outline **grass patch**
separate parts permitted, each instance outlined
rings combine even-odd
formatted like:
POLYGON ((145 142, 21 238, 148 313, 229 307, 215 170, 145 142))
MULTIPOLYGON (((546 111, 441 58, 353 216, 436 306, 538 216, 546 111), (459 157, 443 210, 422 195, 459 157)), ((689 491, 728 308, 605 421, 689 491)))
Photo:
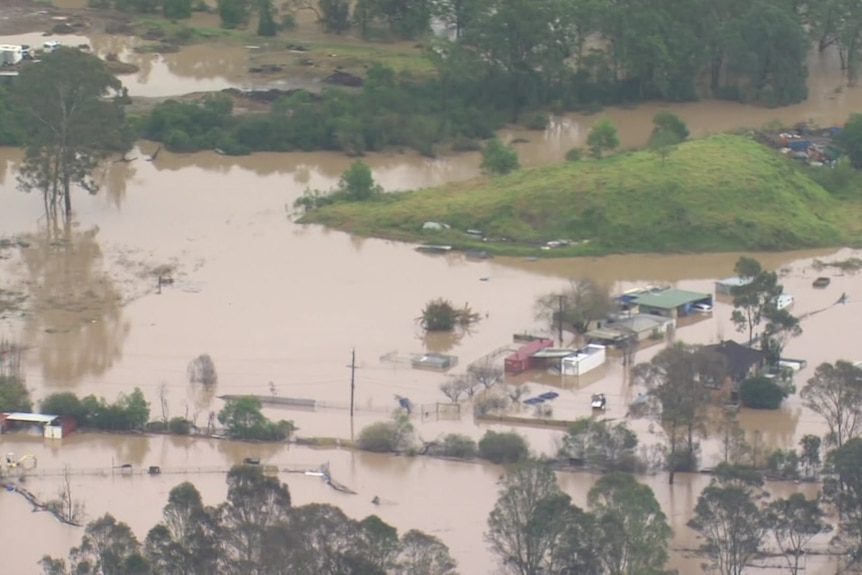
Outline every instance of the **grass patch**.
POLYGON ((243 30, 230 30, 221 28, 192 25, 184 22, 170 20, 163 18, 148 16, 137 18, 133 26, 134 34, 146 40, 149 32, 150 36, 156 30, 161 37, 152 39, 158 41, 177 44, 187 44, 217 39, 226 39, 247 40, 255 35, 243 30))
POLYGON ((342 69, 358 75, 363 75, 366 68, 375 62, 399 71, 408 71, 418 76, 426 76, 432 74, 435 70, 431 61, 417 48, 412 48, 397 44, 369 43, 346 40, 342 42, 314 42, 302 43, 309 50, 304 56, 328 67, 342 69))
POLYGON ((862 212, 830 194, 799 167, 773 150, 742 136, 722 134, 680 144, 664 161, 651 151, 627 152, 597 161, 570 162, 518 171, 506 176, 455 183, 438 188, 394 194, 369 202, 331 205, 305 215, 302 222, 322 224, 358 234, 425 243, 445 243, 460 249, 481 248, 497 254, 570 256, 628 252, 697 252, 747 250, 778 250, 841 245, 858 240, 862 212), (420 228, 426 220, 448 223, 452 229, 424 234, 420 228), (561 239, 571 240, 567 247, 539 250, 546 242, 561 239), (482 230, 488 238, 487 243, 463 233, 468 229, 482 230))

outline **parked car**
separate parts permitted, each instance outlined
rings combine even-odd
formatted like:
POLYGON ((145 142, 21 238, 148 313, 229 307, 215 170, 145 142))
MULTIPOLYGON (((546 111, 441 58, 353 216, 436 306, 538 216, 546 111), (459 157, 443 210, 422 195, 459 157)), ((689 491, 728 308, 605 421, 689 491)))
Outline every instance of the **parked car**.
POLYGON ((703 303, 697 303, 692 306, 692 308, 695 312, 706 313, 710 313, 714 310, 711 304, 703 303))
POLYGON ((44 43, 43 50, 46 54, 54 51, 61 46, 60 42, 55 40, 51 40, 44 43))

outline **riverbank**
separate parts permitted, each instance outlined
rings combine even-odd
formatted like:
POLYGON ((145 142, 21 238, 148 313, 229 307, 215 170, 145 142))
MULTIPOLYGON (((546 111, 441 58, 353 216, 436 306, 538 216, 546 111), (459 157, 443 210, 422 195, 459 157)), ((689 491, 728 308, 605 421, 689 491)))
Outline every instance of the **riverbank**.
POLYGON ((620 154, 602 159, 563 163, 518 171, 506 176, 455 183, 435 188, 382 196, 369 201, 339 203, 308 212, 298 221, 308 224, 320 224, 354 234, 503 255, 571 256, 659 252, 667 253, 754 250, 772 251, 853 244, 862 239, 859 199, 839 200, 810 178, 804 170, 775 151, 744 136, 723 134, 686 142, 671 149, 666 159, 648 150, 620 154))

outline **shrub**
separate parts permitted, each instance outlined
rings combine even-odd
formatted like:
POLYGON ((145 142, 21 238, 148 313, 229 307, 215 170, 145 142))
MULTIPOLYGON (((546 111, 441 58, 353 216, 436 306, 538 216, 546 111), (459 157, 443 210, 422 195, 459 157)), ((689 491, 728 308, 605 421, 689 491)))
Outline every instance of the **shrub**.
POLYGON ((466 459, 475 457, 477 452, 477 446, 475 441, 470 437, 460 434, 449 434, 444 437, 441 455, 466 459))
POLYGON ((778 409, 786 394, 785 390, 771 378, 759 376, 745 380, 740 387, 740 398, 743 405, 750 408, 757 409, 778 409))
POLYGON ((488 141, 488 142, 482 150, 482 157, 481 168, 483 173, 490 175, 505 175, 520 168, 519 158, 517 152, 511 145, 504 143, 496 137, 488 141))
POLYGON ((474 403, 474 416, 483 416, 493 411, 504 410, 508 407, 508 398, 504 396, 494 393, 487 393, 477 398, 474 403))
POLYGON ((413 439, 413 427, 406 412, 402 410, 396 410, 393 414, 391 421, 374 423, 362 429, 357 442, 357 447, 363 450, 381 453, 407 451, 412 447, 413 439))
POLYGON ((382 453, 396 452, 398 442, 397 433, 395 426, 392 422, 377 422, 369 425, 362 429, 359 435, 357 442, 358 448, 367 451, 382 453))
POLYGON ((787 480, 796 480, 799 476, 799 458, 795 450, 788 450, 776 449, 767 457, 767 468, 779 478, 787 480))
POLYGON ((544 131, 547 127, 549 123, 549 119, 547 114, 541 113, 536 113, 527 118, 525 125, 530 130, 544 131))
POLYGON ((583 157, 583 150, 578 147, 574 147, 569 150, 566 154, 565 159, 570 162, 575 162, 580 161, 583 157))
POLYGON ((141 429, 146 425, 149 418, 149 405, 140 389, 136 388, 130 395, 120 394, 115 403, 109 403, 103 398, 90 395, 81 399, 71 392, 62 392, 49 395, 41 403, 40 409, 42 413, 68 416, 74 418, 79 426, 107 430, 132 430, 141 429))
POLYGON ((179 435, 185 435, 189 434, 192 426, 192 422, 187 419, 183 417, 175 417, 171 418, 168 424, 168 429, 171 433, 179 435))
POLYGON ((295 428, 292 422, 283 420, 276 423, 268 419, 262 414, 260 400, 254 396, 245 396, 228 400, 218 415, 218 421, 226 426, 229 436, 238 439, 250 439, 268 441, 280 441, 288 438, 295 428))
POLYGON ((479 457, 498 464, 507 464, 516 463, 529 457, 529 448, 524 438, 516 432, 496 432, 489 429, 479 442, 478 447, 479 457))

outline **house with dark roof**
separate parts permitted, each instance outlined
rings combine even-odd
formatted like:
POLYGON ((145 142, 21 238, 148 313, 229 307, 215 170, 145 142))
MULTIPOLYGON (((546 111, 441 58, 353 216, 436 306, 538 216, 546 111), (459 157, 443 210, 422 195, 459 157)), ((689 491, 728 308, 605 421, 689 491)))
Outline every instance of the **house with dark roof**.
POLYGON ((726 397, 733 399, 738 391, 740 384, 745 380, 759 373, 766 364, 766 353, 760 350, 751 348, 729 340, 716 344, 705 346, 706 350, 722 356, 725 360, 727 371, 725 383, 719 391, 726 397))

